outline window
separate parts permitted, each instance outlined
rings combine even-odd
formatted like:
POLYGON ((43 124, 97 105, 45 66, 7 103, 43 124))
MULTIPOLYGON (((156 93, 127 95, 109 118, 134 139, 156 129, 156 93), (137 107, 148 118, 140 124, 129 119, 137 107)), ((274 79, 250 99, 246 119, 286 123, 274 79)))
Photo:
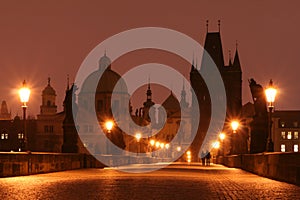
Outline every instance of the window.
POLYGON ((286 139, 285 131, 282 131, 281 133, 281 137, 282 139, 286 139))
POLYGON ((292 139, 292 133, 293 132, 289 131, 287 137, 287 139, 292 139))
POLYGON ((298 144, 295 144, 294 147, 294 152, 298 152, 298 144))
POLYGON ((285 152, 285 144, 281 144, 281 152, 285 152))
POLYGON ((298 126, 298 121, 294 121, 293 124, 293 125, 296 129, 298 126))
POLYGON ((24 138, 24 134, 22 133, 18 133, 18 139, 23 139, 24 138))
POLYGON ((285 127, 285 122, 281 122, 280 125, 281 123, 281 127, 285 127))
POLYGON ((294 134, 294 139, 298 139, 298 131, 295 131, 294 134))
POLYGON ((4 133, 2 133, 1 136, 1 140, 4 140, 4 133))
POLYGON ((8 133, 5 133, 5 137, 4 135, 5 139, 8 139, 8 133))

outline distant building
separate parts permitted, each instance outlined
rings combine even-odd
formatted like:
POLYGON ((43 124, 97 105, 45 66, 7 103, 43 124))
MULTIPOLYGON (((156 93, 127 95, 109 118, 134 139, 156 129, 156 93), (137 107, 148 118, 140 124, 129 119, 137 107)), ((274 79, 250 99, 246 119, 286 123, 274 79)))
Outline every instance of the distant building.
MULTIPOLYGON (((192 123, 193 124, 192 128, 193 132, 197 132, 195 139, 191 146, 192 155, 199 155, 199 151, 203 141, 207 134, 209 123, 210 125, 211 120, 219 120, 217 119, 211 119, 211 97, 206 84, 199 72, 207 70, 212 66, 209 57, 210 56, 214 63, 216 65, 224 83, 226 93, 226 97, 222 96, 218 96, 218 101, 227 101, 226 120, 223 129, 226 133, 231 133, 230 121, 234 119, 240 119, 242 106, 242 72, 237 47, 236 49, 235 55, 232 63, 230 54, 228 65, 225 65, 220 31, 218 32, 207 32, 204 47, 204 49, 207 51, 203 53, 202 61, 200 69, 197 69, 193 62, 190 73, 190 81, 195 93, 192 97, 192 111, 196 107, 200 106, 200 120, 192 123)), ((229 151, 230 154, 234 153, 232 147, 229 151)), ((209 78, 215 78, 212 73, 209 78)), ((196 119, 193 115, 191 119, 196 119)), ((197 157, 193 156, 196 160, 197 157)))
POLYGON ((56 92, 51 85, 51 80, 52 79, 48 78, 48 83, 42 92, 42 103, 40 107, 40 112, 37 116, 36 123, 37 127, 35 135, 35 143, 33 151, 56 152, 61 152, 61 148, 63 141, 63 134, 62 123, 65 116, 64 112, 57 112, 56 97, 56 92))
POLYGON ((111 120, 121 123, 124 126, 128 126, 128 119, 121 122, 118 120, 130 115, 126 113, 124 107, 129 107, 128 103, 130 98, 128 93, 126 84, 119 74, 111 69, 111 59, 105 54, 100 58, 99 62, 98 69, 92 73, 87 77, 79 90, 78 99, 78 113, 81 113, 77 117, 78 124, 81 130, 82 145, 78 148, 80 152, 86 152, 86 148, 87 146, 90 153, 96 153, 105 152, 109 153, 107 148, 107 144, 103 135, 96 131, 99 124, 113 143, 121 148, 125 148, 124 134, 121 129, 115 126, 110 134, 106 132, 105 123, 106 121, 111 120), (94 121, 90 120, 90 115, 92 110, 96 111, 98 122, 96 125, 94 121), (120 85, 114 88, 118 81, 120 81, 120 85), (112 100, 112 93, 115 88, 114 97, 112 100), (94 90, 95 83, 98 87, 94 90), (112 113, 114 113, 115 118, 112 117, 112 113))
POLYGON ((299 139, 300 127, 300 111, 293 111, 289 110, 291 111, 275 111, 273 115, 272 137, 274 144, 274 151, 277 152, 299 152, 300 138, 299 139))
POLYGON ((8 108, 6 103, 7 102, 3 100, 1 104, 0 113, 0 120, 11 120, 11 112, 8 112, 8 108))

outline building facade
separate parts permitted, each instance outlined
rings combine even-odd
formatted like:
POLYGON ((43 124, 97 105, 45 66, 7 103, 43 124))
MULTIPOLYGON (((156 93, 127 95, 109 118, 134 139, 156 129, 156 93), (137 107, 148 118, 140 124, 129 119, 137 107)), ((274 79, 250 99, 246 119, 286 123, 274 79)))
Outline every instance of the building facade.
POLYGON ((273 123, 272 126, 272 137, 274 144, 274 151, 277 152, 299 152, 300 138, 299 139, 300 127, 300 111, 275 111, 272 118, 273 123))

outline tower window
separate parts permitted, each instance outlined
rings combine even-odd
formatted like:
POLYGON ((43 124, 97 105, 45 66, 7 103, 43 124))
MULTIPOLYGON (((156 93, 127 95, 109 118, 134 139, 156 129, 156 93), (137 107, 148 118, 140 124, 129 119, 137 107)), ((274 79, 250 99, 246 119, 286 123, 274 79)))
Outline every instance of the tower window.
POLYGON ((298 139, 299 138, 298 133, 298 131, 295 131, 294 134, 294 139, 298 139))
POLYGON ((24 134, 22 133, 18 133, 18 139, 24 139, 24 134))
POLYGON ((287 137, 287 139, 292 139, 292 133, 293 132, 289 131, 287 137))
POLYGON ((282 131, 281 133, 281 137, 282 139, 286 139, 286 136, 285 131, 282 131))
POLYGON ((285 144, 281 144, 281 152, 285 152, 285 144))
POLYGON ((47 106, 51 106, 51 103, 48 99, 47 104, 47 106))
POLYGON ((294 147, 294 152, 298 152, 298 144, 295 144, 294 147))

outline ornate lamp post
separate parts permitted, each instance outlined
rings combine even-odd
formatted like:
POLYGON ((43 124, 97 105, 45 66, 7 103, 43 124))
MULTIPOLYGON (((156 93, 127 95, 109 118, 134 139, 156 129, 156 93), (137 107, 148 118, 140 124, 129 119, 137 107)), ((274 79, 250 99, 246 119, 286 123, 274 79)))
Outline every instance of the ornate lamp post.
POLYGON ((109 140, 111 138, 110 135, 112 129, 114 125, 114 122, 110 120, 105 122, 105 127, 107 131, 108 135, 107 136, 107 141, 106 145, 107 155, 110 151, 108 138, 109 140))
MULTIPOLYGON (((240 124, 239 123, 238 121, 234 120, 231 122, 231 126, 233 134, 237 133, 237 129, 238 129, 240 124)), ((237 153, 236 143, 237 140, 236 139, 234 140, 235 142, 232 142, 233 140, 234 135, 233 137, 232 135, 231 139, 232 147, 231 154, 236 153, 237 153)))
POLYGON ((137 156, 140 151, 140 140, 142 136, 143 135, 139 132, 138 131, 135 135, 135 137, 137 141, 137 156))
POLYGON ((26 114, 27 104, 29 100, 30 94, 30 89, 26 86, 26 82, 24 79, 23 84, 22 88, 19 91, 20 100, 22 104, 23 113, 24 129, 24 150, 29 150, 28 147, 28 142, 26 122, 26 114))
POLYGON ((274 109, 274 103, 277 91, 273 86, 273 82, 271 78, 268 88, 265 91, 266 97, 267 103, 268 101, 269 115, 269 128, 268 133, 267 150, 269 152, 273 152, 274 150, 274 145, 272 139, 272 113, 274 109))

